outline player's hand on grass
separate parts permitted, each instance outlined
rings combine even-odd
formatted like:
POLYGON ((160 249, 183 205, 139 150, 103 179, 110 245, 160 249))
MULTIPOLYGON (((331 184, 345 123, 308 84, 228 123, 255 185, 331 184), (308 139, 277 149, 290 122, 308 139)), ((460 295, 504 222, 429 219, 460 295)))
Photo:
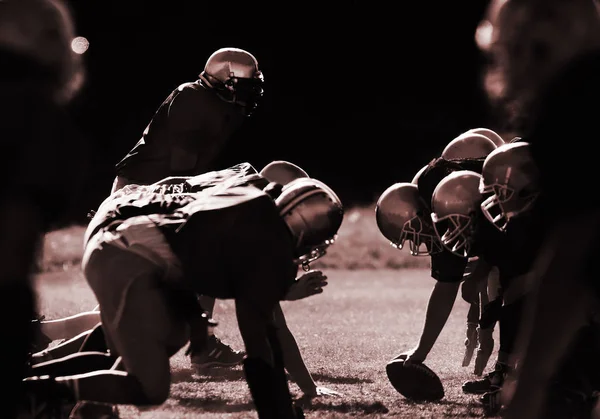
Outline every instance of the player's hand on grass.
POLYGON ((311 270, 299 276, 290 288, 284 298, 287 301, 293 301, 309 297, 323 292, 323 288, 328 284, 327 280, 327 276, 325 276, 321 270, 311 270))
POLYGON ((319 396, 338 397, 342 397, 343 395, 342 394, 338 392, 325 387, 320 386, 316 388, 316 395, 319 396))
POLYGON ((323 397, 340 397, 344 396, 342 394, 338 392, 322 386, 315 386, 315 388, 310 391, 308 391, 304 392, 304 397, 306 398, 323 397))

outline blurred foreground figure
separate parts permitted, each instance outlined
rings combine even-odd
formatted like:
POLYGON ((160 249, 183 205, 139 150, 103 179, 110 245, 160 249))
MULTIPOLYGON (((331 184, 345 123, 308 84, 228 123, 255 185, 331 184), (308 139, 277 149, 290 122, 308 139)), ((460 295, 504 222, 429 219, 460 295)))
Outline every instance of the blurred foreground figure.
MULTIPOLYGON (((215 160, 220 154, 233 135, 254 112, 258 106, 263 94, 264 77, 257 60, 251 53, 242 49, 227 47, 215 51, 208 59, 197 81, 180 84, 161 104, 136 145, 116 166, 117 175, 112 188, 113 192, 129 184, 148 185, 170 176, 194 176, 214 169, 215 160)), ((214 335, 205 353, 195 355, 191 362, 198 370, 214 367, 228 367, 240 364, 244 356, 243 352, 234 350, 214 335)), ((201 296, 202 305, 212 317, 215 300, 205 296, 201 296)))
POLYGON ((11 319, 3 335, 8 340, 0 345, 1 370, 5 385, 0 397, 2 417, 11 418, 15 416, 15 407, 20 398, 22 378, 33 337, 32 322, 36 309, 35 293, 30 282, 38 243, 49 228, 59 221, 76 195, 79 186, 75 182, 83 178, 81 171, 85 168, 84 152, 64 107, 78 91, 84 79, 84 73, 79 56, 72 51, 71 44, 74 34, 74 23, 67 7, 59 0, 2 0, 0 4, 0 132, 5 158, 1 166, 0 174, 6 185, 0 199, 0 318, 11 319))
MULTIPOLYGON (((198 310, 197 294, 235 301, 239 329, 247 352, 243 367, 259 418, 295 419, 302 416, 301 410, 293 406, 285 374, 282 350, 274 318, 280 300, 303 298, 321 292, 322 283, 295 279, 298 268, 322 256, 336 235, 343 218, 343 207, 335 193, 319 180, 300 177, 283 186, 266 180, 247 163, 226 170, 204 174, 181 181, 173 177, 148 186, 129 185, 114 193, 102 203, 86 231, 84 256, 82 264, 85 276, 101 307, 102 326, 109 353, 85 353, 37 365, 32 370, 39 374, 23 381, 38 404, 74 403, 80 400, 111 404, 155 405, 163 403, 170 394, 170 357, 179 351, 190 338, 191 327, 202 331, 191 336, 192 342, 199 351, 209 342, 208 318, 198 310), (108 364, 102 369, 89 371, 89 364, 78 359, 86 356, 104 359, 108 364), (72 374, 60 377, 50 371, 59 363, 70 365, 72 374), (307 289, 305 284, 313 284, 315 289, 307 289)), ((66 365, 58 366, 64 375, 66 365)))
MULTIPOLYGON (((598 99, 600 95, 600 26, 596 4, 591 0, 559 1, 555 0, 537 1, 504 0, 492 2, 488 18, 481 23, 477 35, 479 45, 492 56, 486 86, 491 100, 500 100, 523 125, 524 136, 531 144, 531 152, 540 172, 541 194, 532 209, 532 219, 541 224, 546 234, 532 271, 536 286, 532 310, 527 310, 519 345, 522 354, 513 391, 505 391, 505 401, 509 402, 504 417, 510 419, 532 419, 556 417, 589 417, 593 396, 592 392, 569 392, 555 387, 556 374, 565 369, 564 365, 575 359, 581 346, 576 340, 584 330, 595 331, 594 313, 598 310, 599 287, 595 264, 600 236, 600 202, 595 195, 597 187, 597 156, 578 144, 597 131, 598 99), (570 407, 570 412, 560 411, 552 405, 556 399, 556 390, 561 390, 570 407), (566 179, 575 179, 564 187, 566 179)), ((593 364, 578 365, 592 375, 589 390, 594 390, 599 372, 593 364)))

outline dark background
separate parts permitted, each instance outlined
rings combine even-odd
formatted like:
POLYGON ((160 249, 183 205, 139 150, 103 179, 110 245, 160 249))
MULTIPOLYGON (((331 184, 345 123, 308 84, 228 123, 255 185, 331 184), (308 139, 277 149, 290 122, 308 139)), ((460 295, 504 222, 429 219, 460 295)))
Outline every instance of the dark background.
POLYGON ((459 133, 481 125, 497 130, 480 83, 483 59, 474 42, 474 31, 489 1, 473 0, 462 2, 315 1, 269 3, 172 0, 152 3, 145 0, 74 1, 70 2, 77 21, 77 34, 88 38, 90 47, 84 56, 87 68, 87 84, 71 108, 77 122, 93 146, 93 162, 87 196, 81 204, 93 209, 109 192, 114 175, 114 165, 133 147, 162 101, 180 83, 196 80, 210 54, 220 47, 233 46, 248 50, 256 56, 266 81, 264 102, 230 144, 218 164, 223 167, 248 160, 258 169, 273 159, 286 159, 303 167, 312 176, 324 181, 335 189, 347 206, 372 203, 387 186, 398 181, 411 181, 413 174, 459 133))

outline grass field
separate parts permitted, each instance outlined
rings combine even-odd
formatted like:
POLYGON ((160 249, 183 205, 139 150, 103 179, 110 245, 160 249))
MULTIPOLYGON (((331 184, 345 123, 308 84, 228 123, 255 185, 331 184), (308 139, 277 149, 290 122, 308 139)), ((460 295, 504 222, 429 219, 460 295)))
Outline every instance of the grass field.
MULTIPOLYGON (((294 333, 307 364, 318 384, 343 393, 341 398, 318 398, 304 408, 307 418, 411 418, 480 417, 484 414, 473 396, 464 395, 460 388, 463 381, 473 378, 472 367, 461 367, 467 304, 459 298, 448 322, 426 363, 439 374, 445 385, 446 397, 437 403, 416 403, 408 401, 395 391, 385 376, 385 364, 390 358, 416 344, 422 327, 427 300, 433 284, 428 272, 428 258, 413 258, 406 252, 393 249, 379 233, 374 223, 373 209, 368 207, 349 210, 336 243, 328 254, 315 268, 324 268, 330 280, 323 294, 301 301, 284 303, 283 308, 290 328, 294 333)), ((187 358, 180 352, 172 359, 173 381, 170 399, 161 406, 142 410, 129 406, 119 407, 123 418, 256 418, 241 367, 211 376, 200 376, 193 374, 187 358)), ((82 227, 73 227, 47 234, 41 264, 43 271, 36 278, 41 312, 52 319, 91 309, 96 302, 79 269, 82 227)), ((231 301, 217 301, 215 316, 219 321, 218 335, 238 349, 242 347, 231 301)), ((300 397, 301 393, 295 383, 290 383, 294 397, 300 397)))

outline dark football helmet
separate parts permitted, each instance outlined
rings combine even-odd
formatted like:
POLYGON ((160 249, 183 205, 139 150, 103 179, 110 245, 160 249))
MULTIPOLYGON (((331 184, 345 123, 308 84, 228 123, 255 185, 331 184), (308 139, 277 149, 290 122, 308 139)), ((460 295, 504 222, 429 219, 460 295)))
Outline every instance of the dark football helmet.
POLYGON ((482 194, 490 194, 481 204, 482 212, 493 225, 503 232, 512 218, 527 211, 534 203, 539 193, 539 174, 538 169, 530 154, 529 142, 516 142, 503 145, 494 151, 485 159, 479 189, 482 194))
POLYGON ((300 265, 306 270, 310 269, 309 263, 325 255, 327 248, 334 243, 343 220, 344 210, 342 203, 334 191, 322 182, 311 178, 303 177, 292 181, 284 186, 279 196, 275 199, 275 203, 288 227, 294 239, 296 250, 296 263, 300 265))
POLYGON ((199 76, 202 82, 209 87, 214 89, 222 100, 239 105, 246 116, 250 116, 254 111, 263 95, 264 76, 258 67, 258 62, 252 54, 242 49, 229 47, 217 50, 207 60, 204 70, 199 76))
POLYGON ((459 170, 448 175, 436 186, 432 198, 432 212, 431 216, 435 231, 443 246, 456 255, 463 257, 470 257, 474 238, 475 221, 483 198, 479 190, 479 185, 481 177, 478 173, 467 170, 459 170))
POLYGON ((494 142, 487 137, 481 134, 467 132, 458 136, 449 143, 444 149, 441 155, 441 157, 447 160, 470 159, 484 158, 497 148, 494 142))
POLYGON ((427 207, 420 196, 417 185, 411 183, 401 182, 391 186, 384 191, 377 202, 375 211, 377 225, 382 235, 390 241, 391 245, 399 249, 403 248, 406 241, 408 240, 411 256, 424 256, 442 252, 442 247, 433 228, 427 207))

